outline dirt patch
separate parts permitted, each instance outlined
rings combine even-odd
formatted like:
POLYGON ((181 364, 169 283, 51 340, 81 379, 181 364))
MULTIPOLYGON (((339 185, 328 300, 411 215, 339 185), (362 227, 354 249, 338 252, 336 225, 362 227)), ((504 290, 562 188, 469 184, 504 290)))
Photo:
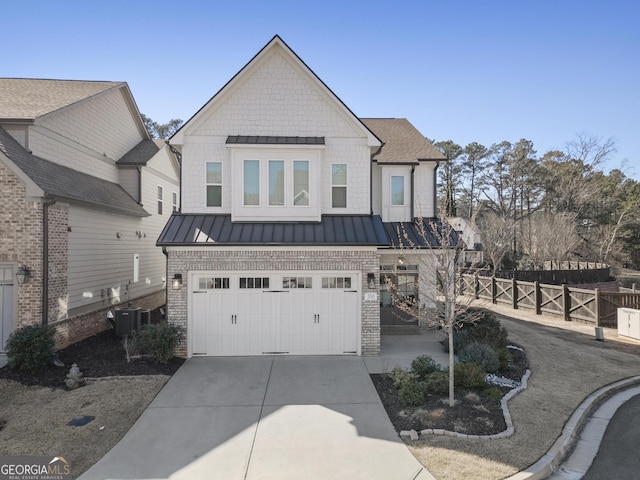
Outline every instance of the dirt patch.
POLYGON ((65 363, 64 367, 51 366, 42 372, 31 374, 5 367, 0 369, 0 454, 17 456, 28 455, 63 456, 71 465, 72 477, 76 478, 106 454, 128 431, 171 376, 184 363, 183 359, 174 359, 167 364, 156 364, 144 358, 127 363, 122 342, 110 331, 106 331, 57 352, 58 358, 65 363), (85 377, 89 379, 86 386, 73 390, 66 390, 64 381, 72 363, 77 363, 85 377), (96 417, 91 422, 81 427, 67 426, 68 422, 78 416, 96 417))

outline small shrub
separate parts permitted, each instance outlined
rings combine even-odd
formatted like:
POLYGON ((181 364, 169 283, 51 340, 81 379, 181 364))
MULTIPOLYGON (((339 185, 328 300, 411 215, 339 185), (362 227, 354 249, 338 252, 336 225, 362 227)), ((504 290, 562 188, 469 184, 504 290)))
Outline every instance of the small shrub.
POLYGON ((454 382, 456 386, 471 389, 478 389, 484 387, 485 385, 486 372, 482 366, 472 363, 464 363, 460 362, 455 364, 454 371, 454 382))
POLYGON ((12 332, 6 344, 8 364, 12 368, 34 372, 46 369, 54 357, 55 353, 55 342, 54 340, 55 328, 49 325, 29 325, 18 329, 12 332))
POLYGON ((425 382, 426 390, 428 392, 436 394, 444 394, 448 393, 449 389, 449 376, 448 371, 438 370, 440 371, 435 371, 427 375, 425 382))
POLYGON ((502 348, 497 351, 500 366, 500 370, 505 371, 510 369, 512 365, 513 361, 513 356, 510 351, 506 348, 502 348))
POLYGON ((477 321, 464 327, 464 331, 467 331, 468 339, 468 343, 474 342, 487 344, 493 347, 497 351, 505 347, 509 344, 508 333, 506 329, 492 312, 484 311, 478 312, 474 311, 470 313, 477 321))
POLYGON ((459 361, 466 363, 474 363, 482 366, 486 372, 493 373, 499 370, 500 366, 500 362, 497 354, 491 346, 480 343, 474 342, 465 346, 458 354, 459 361))
POLYGON ((405 383, 409 382, 413 382, 416 380, 416 376, 411 372, 404 368, 396 367, 389 374, 389 376, 392 380, 395 388, 400 389, 405 383))
POLYGON ((425 380, 428 375, 434 372, 441 370, 440 365, 429 356, 424 355, 416 358, 412 361, 411 366, 411 372, 415 374, 419 380, 425 380))
POLYGON ((492 388, 485 389, 483 393, 484 393, 484 395, 491 399, 496 401, 500 401, 501 400, 503 396, 502 392, 499 388, 495 387, 490 387, 492 388))
MULTIPOLYGON (((458 352, 469 342, 468 337, 468 332, 465 330, 453 330, 453 339, 454 353, 458 352)), ((445 352, 449 353, 449 341, 448 337, 439 342, 443 345, 445 352)))
POLYGON ((425 400, 426 386, 424 382, 414 380, 404 382, 400 388, 398 393, 400 401, 406 406, 418 406, 423 404, 425 400))
POLYGON ((166 322, 157 324, 147 325, 143 327, 138 338, 138 343, 140 350, 148 355, 156 364, 161 363, 167 363, 174 355, 175 349, 180 343, 184 337, 184 329, 175 325, 171 325, 166 322))

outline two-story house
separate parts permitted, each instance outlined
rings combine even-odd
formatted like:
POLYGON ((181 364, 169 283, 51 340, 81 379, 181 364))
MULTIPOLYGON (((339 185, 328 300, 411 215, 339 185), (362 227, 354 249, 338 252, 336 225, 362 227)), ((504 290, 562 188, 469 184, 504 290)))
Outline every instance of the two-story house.
MULTIPOLYGON (((187 328, 182 355, 339 354, 375 355, 379 352, 381 315, 381 266, 397 264, 399 256, 392 238, 401 223, 415 235, 414 217, 435 217, 435 171, 443 156, 405 119, 359 119, 277 35, 191 118, 169 141, 182 155, 182 210, 171 217, 158 241, 167 254, 169 283, 167 313, 170 322, 187 328)), ((412 271, 405 277, 413 281, 412 271)))
POLYGON ((19 326, 45 322, 56 327, 59 348, 108 328, 107 311, 130 302, 143 308, 155 308, 165 303, 166 261, 161 250, 154 244, 172 212, 179 207, 179 163, 166 142, 150 139, 127 84, 122 82, 112 82, 1 78, 0 83, 0 264, 0 352, 4 349, 9 334, 19 326))

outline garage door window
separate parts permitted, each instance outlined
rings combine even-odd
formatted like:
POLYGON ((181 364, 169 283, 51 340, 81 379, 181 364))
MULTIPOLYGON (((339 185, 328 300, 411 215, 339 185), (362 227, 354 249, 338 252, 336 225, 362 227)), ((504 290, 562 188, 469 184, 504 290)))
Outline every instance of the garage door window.
POLYGON ((230 287, 229 277, 214 277, 210 278, 199 278, 199 289, 229 289, 230 287))
POLYGON ((338 289, 347 288, 351 288, 351 277, 322 277, 322 289, 332 289, 336 288, 338 289))
POLYGON ((283 288, 287 289, 306 288, 312 288, 312 277, 283 277, 283 288))
POLYGON ((261 288, 268 289, 269 287, 269 277, 240 277, 239 282, 239 288, 242 289, 263 289, 261 288))

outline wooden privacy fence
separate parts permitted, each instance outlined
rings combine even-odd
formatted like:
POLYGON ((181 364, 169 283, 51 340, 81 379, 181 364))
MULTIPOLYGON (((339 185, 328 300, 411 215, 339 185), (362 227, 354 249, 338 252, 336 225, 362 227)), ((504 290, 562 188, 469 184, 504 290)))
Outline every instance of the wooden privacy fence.
POLYGON ((577 321, 594 325, 617 328, 617 308, 640 308, 640 293, 634 293, 602 292, 597 289, 591 290, 577 288, 564 285, 560 286, 492 277, 484 277, 476 275, 462 274, 460 278, 459 287, 461 294, 472 296, 477 299, 484 299, 489 300, 493 303, 507 305, 514 309, 521 309, 532 310, 538 315, 545 314, 562 318, 567 321, 577 321))

